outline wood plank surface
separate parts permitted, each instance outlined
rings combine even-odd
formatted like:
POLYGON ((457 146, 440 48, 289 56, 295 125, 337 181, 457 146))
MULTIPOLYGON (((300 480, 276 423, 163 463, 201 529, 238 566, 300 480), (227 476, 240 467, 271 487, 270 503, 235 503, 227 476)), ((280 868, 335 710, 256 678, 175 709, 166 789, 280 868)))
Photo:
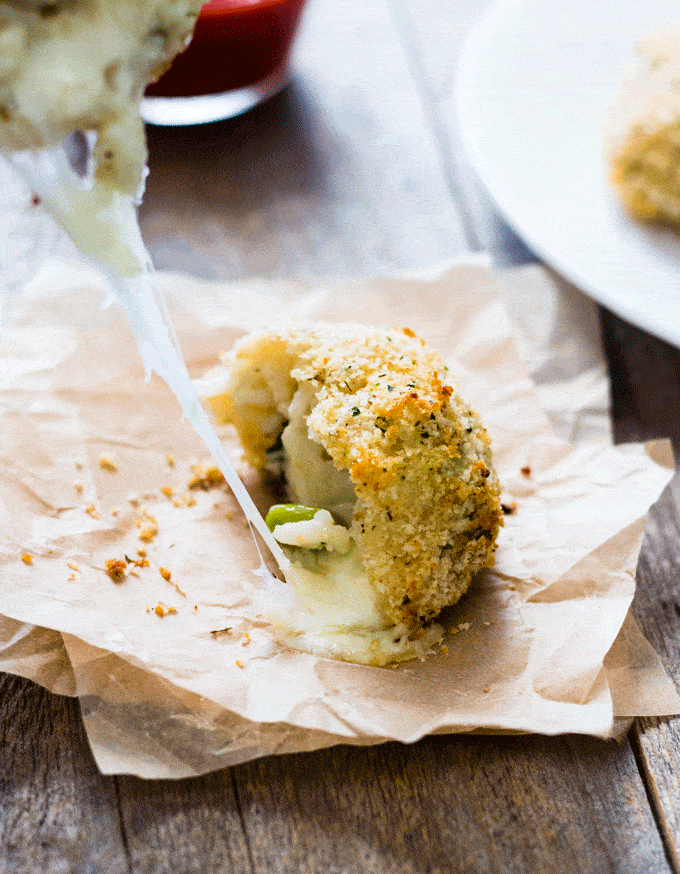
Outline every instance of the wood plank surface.
POLYGON ((126 874, 130 870, 120 822, 115 778, 102 778, 90 753, 76 700, 53 695, 27 680, 0 673, 0 873, 5 874, 35 874, 40 871, 55 874, 126 874))
POLYGON ((295 83, 282 94, 242 118, 194 129, 150 128, 150 174, 140 218, 143 232, 157 268, 179 269, 210 278, 240 279, 254 276, 294 278, 377 275, 396 270, 421 268, 447 260, 468 248, 460 216, 406 55, 401 46, 387 0, 344 0, 312 0, 307 7, 295 54, 295 83))

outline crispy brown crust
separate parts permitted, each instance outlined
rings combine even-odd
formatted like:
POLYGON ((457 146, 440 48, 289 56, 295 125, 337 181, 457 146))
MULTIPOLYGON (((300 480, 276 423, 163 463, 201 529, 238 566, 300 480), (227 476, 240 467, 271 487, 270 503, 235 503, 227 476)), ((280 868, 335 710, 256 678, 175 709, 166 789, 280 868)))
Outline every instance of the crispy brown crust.
POLYGON ((383 611, 393 622, 415 626, 461 598, 476 571, 493 564, 496 537, 502 516, 497 479, 492 467, 488 435, 476 415, 447 382, 444 362, 408 329, 387 332, 355 325, 319 325, 309 328, 255 335, 242 340, 223 361, 231 375, 227 389, 210 400, 219 419, 235 424, 250 464, 263 469, 266 450, 274 445, 286 421, 286 408, 299 384, 310 383, 317 402, 306 420, 310 436, 324 448, 337 468, 348 470, 357 498, 352 529, 371 583, 381 595, 383 611))

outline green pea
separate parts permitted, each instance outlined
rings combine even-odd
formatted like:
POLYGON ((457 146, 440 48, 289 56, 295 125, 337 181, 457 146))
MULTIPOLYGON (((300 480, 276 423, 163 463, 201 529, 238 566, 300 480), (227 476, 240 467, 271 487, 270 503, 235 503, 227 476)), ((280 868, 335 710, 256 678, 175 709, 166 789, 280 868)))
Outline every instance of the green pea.
POLYGON ((266 516, 265 521, 271 532, 276 526, 291 523, 312 520, 319 509, 296 504, 279 504, 271 507, 266 516))

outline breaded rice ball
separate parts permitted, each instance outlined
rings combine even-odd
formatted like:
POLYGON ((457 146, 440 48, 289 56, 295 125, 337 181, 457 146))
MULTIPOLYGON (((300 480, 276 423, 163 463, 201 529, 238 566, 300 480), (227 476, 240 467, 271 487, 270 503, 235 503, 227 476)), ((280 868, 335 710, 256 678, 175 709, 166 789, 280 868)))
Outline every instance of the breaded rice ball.
POLYGON ((625 79, 607 116, 605 130, 611 180, 628 211, 642 221, 670 225, 680 230, 680 22, 654 31, 638 41, 635 48, 635 58, 626 72, 625 79))
POLYGON ((463 596, 476 572, 493 564, 495 542, 501 519, 498 481, 492 466, 489 437, 472 409, 451 387, 443 360, 409 329, 388 331, 352 324, 319 324, 257 333, 243 338, 201 382, 217 421, 235 425, 247 462, 262 472, 278 470, 285 476, 291 501, 330 510, 336 519, 343 517, 384 616, 394 624, 414 629, 463 596))

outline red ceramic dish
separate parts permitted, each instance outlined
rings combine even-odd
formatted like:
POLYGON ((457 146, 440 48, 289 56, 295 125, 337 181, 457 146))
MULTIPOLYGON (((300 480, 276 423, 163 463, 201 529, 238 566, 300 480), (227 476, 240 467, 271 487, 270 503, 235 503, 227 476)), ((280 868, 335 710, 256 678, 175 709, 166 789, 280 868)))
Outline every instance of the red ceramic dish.
POLYGON ((147 88, 146 95, 157 97, 185 97, 214 94, 251 85, 285 68, 305 0, 210 0, 201 10, 190 46, 174 62, 172 66, 158 81, 147 88))

